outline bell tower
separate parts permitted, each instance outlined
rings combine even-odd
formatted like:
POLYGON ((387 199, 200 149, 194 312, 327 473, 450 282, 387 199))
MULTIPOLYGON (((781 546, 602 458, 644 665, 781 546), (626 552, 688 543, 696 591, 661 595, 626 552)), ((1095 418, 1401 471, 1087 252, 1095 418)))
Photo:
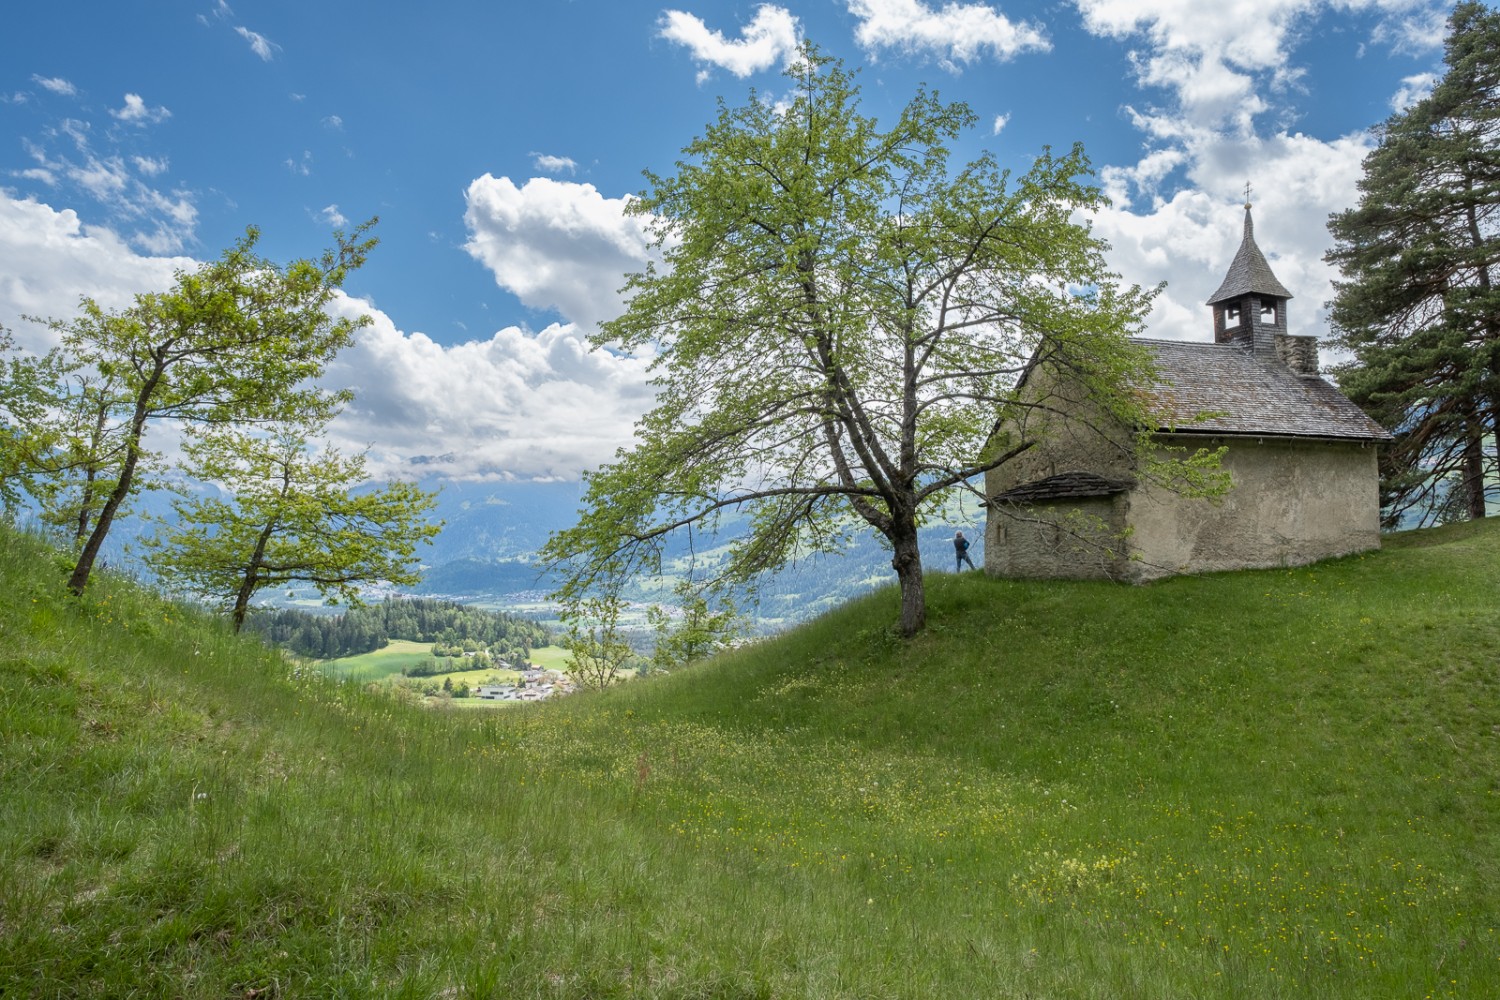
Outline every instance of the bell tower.
POLYGON ((1206 303, 1213 307, 1215 343, 1236 343, 1260 353, 1276 355, 1276 338, 1287 334, 1286 303, 1293 296, 1276 278, 1256 242, 1247 184, 1243 235, 1241 244, 1220 287, 1206 303))

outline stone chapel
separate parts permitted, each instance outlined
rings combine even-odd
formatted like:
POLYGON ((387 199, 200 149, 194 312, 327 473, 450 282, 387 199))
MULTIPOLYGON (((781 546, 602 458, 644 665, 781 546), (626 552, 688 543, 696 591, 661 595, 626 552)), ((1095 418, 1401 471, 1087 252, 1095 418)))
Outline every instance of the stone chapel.
POLYGON ((1082 390, 1057 366, 1034 364, 1018 388, 1023 398, 1047 404, 1019 411, 1030 425, 1006 427, 1013 438, 1036 441, 1031 448, 987 475, 986 571, 1006 577, 1107 578, 1139 582, 1173 574, 1295 565, 1379 547, 1377 447, 1392 437, 1320 375, 1317 339, 1287 334, 1287 307, 1292 295, 1275 276, 1255 240, 1251 208, 1246 204, 1242 242, 1220 287, 1210 296, 1214 339, 1196 342, 1141 338, 1155 364, 1155 381, 1142 389, 1152 416, 1151 436, 1161 444, 1188 449, 1227 446, 1222 463, 1233 483, 1223 500, 1187 499, 1138 475, 1128 449, 1118 447, 1123 435, 1101 427, 1082 390))

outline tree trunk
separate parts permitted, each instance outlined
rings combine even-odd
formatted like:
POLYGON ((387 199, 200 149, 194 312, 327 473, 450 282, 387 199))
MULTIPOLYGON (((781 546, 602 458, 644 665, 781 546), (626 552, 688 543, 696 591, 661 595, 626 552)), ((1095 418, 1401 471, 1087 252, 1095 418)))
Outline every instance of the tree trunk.
POLYGON ((89 537, 82 550, 68 583, 69 590, 76 596, 82 596, 93 566, 117 511, 132 489, 134 472, 141 456, 141 443, 149 413, 148 406, 159 386, 166 364, 162 354, 153 351, 155 366, 137 393, 130 427, 126 441, 125 458, 115 485, 99 514, 89 537))
POLYGON ((1472 521, 1486 517, 1486 506, 1483 452, 1483 433, 1478 421, 1471 417, 1466 423, 1463 462, 1463 482, 1468 516, 1472 521))
POLYGON ((891 538, 894 550, 892 565, 897 574, 900 590, 900 632, 903 637, 911 638, 924 628, 926 619, 924 579, 915 525, 900 525, 895 536, 891 538))
POLYGON ((249 563, 245 570, 240 587, 237 592, 235 605, 232 612, 233 632, 239 633, 247 616, 249 603, 259 586, 259 571, 264 562, 265 552, 270 538, 274 532, 277 523, 273 520, 262 529, 249 563))
POLYGON ((133 474, 139 459, 139 435, 129 446, 115 487, 100 512, 87 541, 82 549, 68 582, 69 589, 76 596, 82 596, 96 559, 116 513, 131 489, 133 481, 133 474))

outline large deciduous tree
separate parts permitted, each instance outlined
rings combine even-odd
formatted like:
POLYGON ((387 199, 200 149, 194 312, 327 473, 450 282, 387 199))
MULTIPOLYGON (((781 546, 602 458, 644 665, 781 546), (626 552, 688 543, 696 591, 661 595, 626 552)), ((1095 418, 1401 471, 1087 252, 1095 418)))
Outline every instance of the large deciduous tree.
POLYGON ((348 235, 336 233, 336 245, 317 260, 297 260, 283 267, 254 253, 259 232, 253 228, 218 260, 177 275, 171 291, 138 295, 129 308, 110 312, 85 297, 78 318, 54 325, 61 335, 61 351, 71 369, 94 377, 75 393, 62 386, 53 413, 75 426, 56 435, 66 470, 87 475, 82 540, 68 586, 81 595, 116 515, 140 486, 139 473, 150 456, 146 443, 148 428, 163 420, 202 426, 250 425, 330 414, 345 398, 313 384, 337 352, 349 343, 361 320, 333 317, 326 308, 351 269, 359 267, 376 241, 366 235, 373 220, 348 235), (78 426, 77 414, 84 414, 100 432, 93 452, 69 455, 68 448, 90 449, 78 426))
POLYGON ((1382 464, 1382 498, 1388 522, 1484 516, 1496 482, 1496 448, 1500 441, 1500 239, 1500 13, 1477 2, 1463 2, 1452 12, 1445 54, 1446 71, 1429 96, 1391 117, 1378 130, 1378 145, 1365 159, 1358 206, 1333 216, 1328 226, 1336 244, 1325 259, 1341 268, 1331 312, 1337 342, 1355 357, 1337 371, 1342 389, 1397 436, 1382 464))
POLYGON ((953 491, 1016 454, 988 448, 989 437, 1022 369, 1040 351, 1065 359, 1090 382, 1099 405, 1121 413, 1135 404, 1125 385, 1146 363, 1128 341, 1153 293, 1120 285, 1104 264, 1104 247, 1077 218, 1103 203, 1079 147, 1060 157, 1044 150, 1024 176, 1013 177, 986 155, 950 173, 948 144, 976 122, 972 111, 922 90, 886 128, 860 113, 852 74, 808 44, 787 74, 791 87, 779 101, 755 95, 742 107, 724 106, 671 176, 647 175, 649 187, 631 206, 650 221, 662 262, 629 279, 627 311, 602 327, 594 346, 653 354, 657 404, 637 426, 637 445, 590 476, 581 522, 551 538, 545 553, 567 572, 560 594, 566 602, 653 564, 663 536, 677 529, 712 528, 726 511, 747 510, 750 524, 721 567, 725 578, 738 581, 783 564, 799 550, 831 550, 861 521, 886 541, 901 589, 900 631, 910 636, 925 626, 925 597, 917 530, 927 512, 953 491))
POLYGON ((361 585, 379 582, 411 584, 420 580, 415 548, 438 533, 442 525, 426 522, 425 516, 435 505, 435 495, 402 480, 368 490, 364 455, 346 456, 331 448, 314 451, 299 427, 284 424, 271 433, 216 426, 192 432, 184 449, 197 482, 183 488, 186 495, 174 503, 175 517, 145 541, 148 563, 166 579, 224 607, 239 632, 258 590, 300 582, 313 584, 325 597, 357 602, 361 585))

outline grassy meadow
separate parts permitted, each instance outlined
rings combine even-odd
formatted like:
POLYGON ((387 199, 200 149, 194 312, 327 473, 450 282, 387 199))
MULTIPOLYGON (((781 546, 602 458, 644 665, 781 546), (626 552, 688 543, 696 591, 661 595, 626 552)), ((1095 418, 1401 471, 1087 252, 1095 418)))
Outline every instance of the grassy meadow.
POLYGON ((499 713, 431 712, 400 704, 371 685, 297 669, 210 619, 121 581, 102 577, 82 600, 66 597, 54 559, 33 539, 6 538, 0 564, 0 997, 1282 998, 1500 997, 1500 523, 1397 535, 1379 552, 1310 567, 1171 580, 1146 587, 990 580, 979 574, 929 576, 929 630, 908 643, 892 636, 898 597, 886 589, 787 634, 684 671, 499 713))
MULTIPOLYGON (((432 643, 407 640, 390 640, 383 648, 368 653, 318 662, 319 669, 339 679, 362 682, 384 680, 401 676, 404 672, 432 658, 432 643)), ((457 670, 433 675, 427 679, 451 678, 454 682, 465 681, 473 685, 495 676, 505 679, 515 679, 519 671, 496 667, 475 670, 457 670)), ((546 646, 531 651, 530 662, 548 669, 565 670, 568 653, 561 646, 546 646)))

